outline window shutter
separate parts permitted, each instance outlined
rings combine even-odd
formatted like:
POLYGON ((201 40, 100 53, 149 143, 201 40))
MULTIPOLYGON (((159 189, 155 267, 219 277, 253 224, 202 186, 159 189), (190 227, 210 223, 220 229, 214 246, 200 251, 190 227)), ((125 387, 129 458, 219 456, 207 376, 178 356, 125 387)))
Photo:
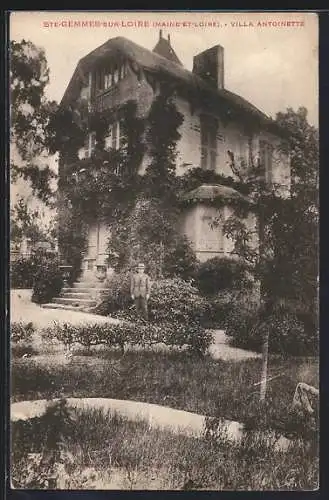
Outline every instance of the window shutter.
POLYGON ((90 157, 95 148, 96 144, 96 133, 94 132, 93 131, 90 135, 90 157))
POLYGON ((120 121, 118 122, 119 134, 119 148, 124 147, 126 144, 126 139, 124 131, 124 127, 123 126, 122 121, 120 121))
POLYGON ((113 149, 117 149, 117 122, 116 121, 113 125, 112 123, 112 147, 113 149))
POLYGON ((216 170, 217 154, 217 120, 209 116, 203 116, 200 118, 201 134, 200 132, 201 142, 201 167, 205 169, 209 169, 216 170))
POLYGON ((205 169, 207 168, 208 158, 208 136, 206 126, 206 122, 204 117, 200 117, 200 129, 201 149, 201 167, 205 169))
POLYGON ((117 68, 114 70, 113 77, 113 82, 115 85, 118 81, 119 79, 119 70, 117 68))

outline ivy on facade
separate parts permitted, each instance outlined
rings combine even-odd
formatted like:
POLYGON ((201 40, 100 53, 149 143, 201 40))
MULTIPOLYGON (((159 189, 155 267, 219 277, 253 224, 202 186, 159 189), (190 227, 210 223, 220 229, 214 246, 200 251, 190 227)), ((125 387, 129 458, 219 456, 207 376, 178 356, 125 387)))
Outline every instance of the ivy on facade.
MULTIPOLYGON (((61 147, 62 167, 60 178, 60 188, 63 214, 60 226, 60 248, 65 248, 64 257, 78 269, 81 264, 81 251, 86 250, 88 222, 98 221, 108 226, 111 236, 108 247, 109 263, 118 269, 129 267, 136 260, 145 259, 156 275, 162 275, 165 268, 171 268, 171 260, 184 253, 192 263, 192 252, 186 238, 182 237, 179 228, 179 218, 182 205, 182 194, 204 184, 219 184, 233 188, 242 194, 249 194, 249 185, 240 180, 195 167, 181 177, 176 175, 177 143, 181 137, 179 131, 184 119, 176 108, 170 93, 161 92, 153 102, 147 118, 138 117, 137 102, 130 101, 120 109, 89 112, 84 106, 80 112, 70 110, 62 111, 57 119, 60 126, 61 136, 55 136, 56 148, 61 147), (120 121, 123 139, 120 149, 106 149, 105 141, 110 125, 116 121, 120 121), (78 152, 83 146, 86 135, 91 132, 95 133, 95 148, 90 157, 79 159, 78 152), (149 161, 143 176, 138 172, 146 151, 149 161)), ((242 197, 232 197, 232 200, 214 199, 211 204, 219 208, 230 203, 245 214, 249 207, 242 197)))

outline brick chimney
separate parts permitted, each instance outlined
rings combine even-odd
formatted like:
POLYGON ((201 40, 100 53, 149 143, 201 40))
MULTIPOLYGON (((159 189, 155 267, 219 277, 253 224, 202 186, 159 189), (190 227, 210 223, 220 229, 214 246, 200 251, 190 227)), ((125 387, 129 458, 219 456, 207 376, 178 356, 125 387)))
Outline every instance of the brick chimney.
POLYGON ((215 46, 200 53, 193 57, 193 72, 202 78, 214 87, 218 89, 224 89, 224 49, 220 44, 215 46))

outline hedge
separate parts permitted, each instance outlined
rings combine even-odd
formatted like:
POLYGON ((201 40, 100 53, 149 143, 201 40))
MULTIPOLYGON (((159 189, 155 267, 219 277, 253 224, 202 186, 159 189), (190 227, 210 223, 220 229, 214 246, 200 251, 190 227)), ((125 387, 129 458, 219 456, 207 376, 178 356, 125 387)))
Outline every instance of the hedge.
POLYGON ((164 322, 160 324, 151 324, 140 319, 135 318, 133 323, 126 320, 123 320, 116 324, 112 323, 101 324, 93 323, 80 325, 62 324, 57 324, 44 330, 42 335, 47 338, 55 338, 65 344, 69 350, 73 344, 80 344, 88 348, 92 346, 104 345, 108 347, 120 347, 123 353, 127 345, 139 345, 144 347, 162 343, 168 346, 184 347, 192 351, 204 354, 212 342, 212 334, 205 331, 198 323, 192 323, 188 326, 173 322, 164 322))

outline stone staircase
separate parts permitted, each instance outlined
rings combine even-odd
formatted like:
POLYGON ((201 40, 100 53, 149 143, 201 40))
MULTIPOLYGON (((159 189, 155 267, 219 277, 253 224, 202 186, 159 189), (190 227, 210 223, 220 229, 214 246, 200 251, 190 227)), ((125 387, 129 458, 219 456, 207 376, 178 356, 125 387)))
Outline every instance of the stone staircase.
POLYGON ((88 281, 81 279, 83 280, 77 280, 71 287, 65 286, 58 297, 53 298, 51 302, 40 306, 44 308, 81 311, 89 312, 100 302, 102 295, 109 290, 100 284, 94 281, 88 281))

